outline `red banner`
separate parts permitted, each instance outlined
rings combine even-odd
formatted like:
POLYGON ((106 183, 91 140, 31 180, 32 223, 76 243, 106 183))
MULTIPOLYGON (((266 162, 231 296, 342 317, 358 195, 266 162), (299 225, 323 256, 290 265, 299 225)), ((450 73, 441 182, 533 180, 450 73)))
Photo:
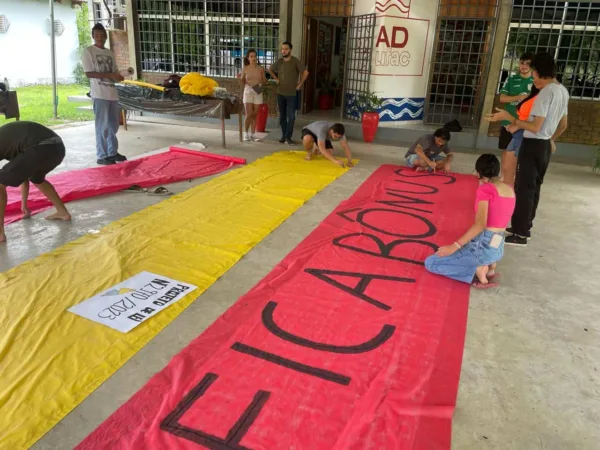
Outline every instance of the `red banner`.
POLYGON ((478 183, 475 177, 420 174, 388 164, 379 168, 350 199, 339 206, 329 217, 259 283, 149 381, 147 385, 80 444, 79 449, 344 449, 450 449, 451 421, 456 400, 466 325, 469 286, 427 273, 422 261, 439 246, 451 242, 472 224, 474 195, 478 183))
MULTIPOLYGON (((60 173, 49 177, 48 181, 52 183, 65 203, 73 201, 121 191, 133 185, 137 185, 145 188, 213 175, 224 171, 232 167, 236 164, 245 164, 245 160, 238 158, 195 151, 176 147, 172 147, 169 152, 160 153, 108 166, 96 167, 60 173)), ((4 224, 8 224, 19 221, 22 217, 20 192, 18 188, 9 188, 4 224)), ((34 215, 51 208, 51 202, 36 189, 32 189, 29 198, 28 205, 34 215)))

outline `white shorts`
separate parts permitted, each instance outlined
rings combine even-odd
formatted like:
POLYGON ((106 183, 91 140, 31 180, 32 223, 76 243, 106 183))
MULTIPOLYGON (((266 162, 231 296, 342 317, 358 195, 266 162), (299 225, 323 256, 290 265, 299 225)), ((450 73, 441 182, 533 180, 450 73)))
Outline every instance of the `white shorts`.
POLYGON ((253 88, 247 85, 246 85, 244 89, 243 96, 243 103, 246 104, 253 104, 258 105, 263 104, 263 94, 261 93, 259 94, 255 92, 253 88))

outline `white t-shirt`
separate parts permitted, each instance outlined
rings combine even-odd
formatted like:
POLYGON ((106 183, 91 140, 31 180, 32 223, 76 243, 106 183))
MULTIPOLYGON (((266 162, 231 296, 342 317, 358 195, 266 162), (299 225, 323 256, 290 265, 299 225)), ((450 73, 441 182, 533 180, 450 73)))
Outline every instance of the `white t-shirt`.
POLYGON ((545 140, 549 140, 555 132, 562 117, 568 114, 568 110, 569 96, 568 91, 562 84, 552 83, 545 86, 539 93, 535 99, 534 104, 530 113, 530 122, 535 117, 545 117, 542 126, 539 132, 535 133, 528 131, 524 131, 524 137, 545 140))
MULTIPOLYGON (((106 48, 101 49, 93 45, 86 48, 83 53, 82 61, 84 72, 114 73, 119 71, 112 51, 106 48)), ((116 89, 114 80, 106 78, 90 78, 91 92, 91 97, 95 99, 101 99, 105 100, 118 101, 118 94, 116 89)))

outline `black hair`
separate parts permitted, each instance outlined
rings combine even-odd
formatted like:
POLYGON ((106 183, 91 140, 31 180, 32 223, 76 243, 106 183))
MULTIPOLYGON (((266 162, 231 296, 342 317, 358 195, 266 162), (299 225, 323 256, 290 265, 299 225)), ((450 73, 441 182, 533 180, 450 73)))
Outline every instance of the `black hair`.
POLYGON ((551 79, 556 78, 557 72, 557 66, 553 56, 549 53, 545 52, 542 52, 535 55, 531 63, 531 68, 536 71, 539 77, 543 79, 551 79))
POLYGON ((102 32, 106 34, 107 34, 106 28, 100 23, 96 23, 92 29, 92 34, 96 31, 102 32))
POLYGON ((248 49, 248 50, 245 57, 244 58, 244 66, 248 66, 250 63, 249 59, 249 55, 252 53, 256 54, 257 58, 257 65, 260 65, 260 63, 258 59, 258 54, 256 50, 257 49, 250 48, 252 49, 248 49))
POLYGON ((336 123, 332 125, 330 129, 331 130, 335 133, 340 135, 343 136, 345 135, 345 128, 343 124, 339 123, 336 123))
POLYGON ((451 137, 450 131, 445 128, 439 128, 441 129, 437 129, 434 133, 434 137, 440 138, 448 142, 450 141, 451 137))
POLYGON ((516 110, 519 111, 523 104, 538 95, 540 91, 535 85, 532 85, 531 91, 530 91, 529 95, 516 106, 516 110))
POLYGON ((520 59, 521 63, 523 61, 532 61, 534 57, 533 53, 526 52, 521 55, 520 59))
POLYGON ((490 179, 494 177, 498 177, 500 173, 500 163, 496 155, 492 154, 483 154, 477 159, 475 167, 477 173, 479 174, 480 178, 486 178, 490 179))
POLYGON ((293 46, 291 42, 287 41, 286 41, 282 43, 282 47, 283 45, 287 45, 290 49, 291 51, 293 48, 293 46))

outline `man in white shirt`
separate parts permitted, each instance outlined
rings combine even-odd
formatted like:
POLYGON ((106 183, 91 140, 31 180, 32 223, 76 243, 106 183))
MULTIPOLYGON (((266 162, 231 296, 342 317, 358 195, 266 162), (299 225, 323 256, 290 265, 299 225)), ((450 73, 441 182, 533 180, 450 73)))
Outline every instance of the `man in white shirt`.
POLYGON ((512 235, 505 240, 506 244, 522 246, 526 246, 531 230, 539 201, 541 188, 551 155, 555 150, 555 140, 563 134, 569 124, 567 119, 569 96, 567 89, 556 80, 557 67, 553 57, 548 53, 539 53, 532 59, 531 66, 535 85, 540 91, 534 102, 528 121, 519 120, 498 108, 498 112, 488 116, 488 120, 495 121, 506 120, 520 129, 524 130, 524 138, 520 148, 515 186, 516 204, 511 223, 512 227, 506 230, 512 235))
POLYGON ((107 36, 106 29, 99 23, 92 28, 94 44, 85 49, 82 58, 83 68, 86 75, 90 80, 95 120, 97 159, 97 163, 101 165, 110 165, 119 162, 126 161, 126 157, 118 153, 118 141, 116 135, 119 129, 120 115, 119 100, 115 82, 123 81, 124 77, 119 74, 113 52, 105 47, 107 36))

